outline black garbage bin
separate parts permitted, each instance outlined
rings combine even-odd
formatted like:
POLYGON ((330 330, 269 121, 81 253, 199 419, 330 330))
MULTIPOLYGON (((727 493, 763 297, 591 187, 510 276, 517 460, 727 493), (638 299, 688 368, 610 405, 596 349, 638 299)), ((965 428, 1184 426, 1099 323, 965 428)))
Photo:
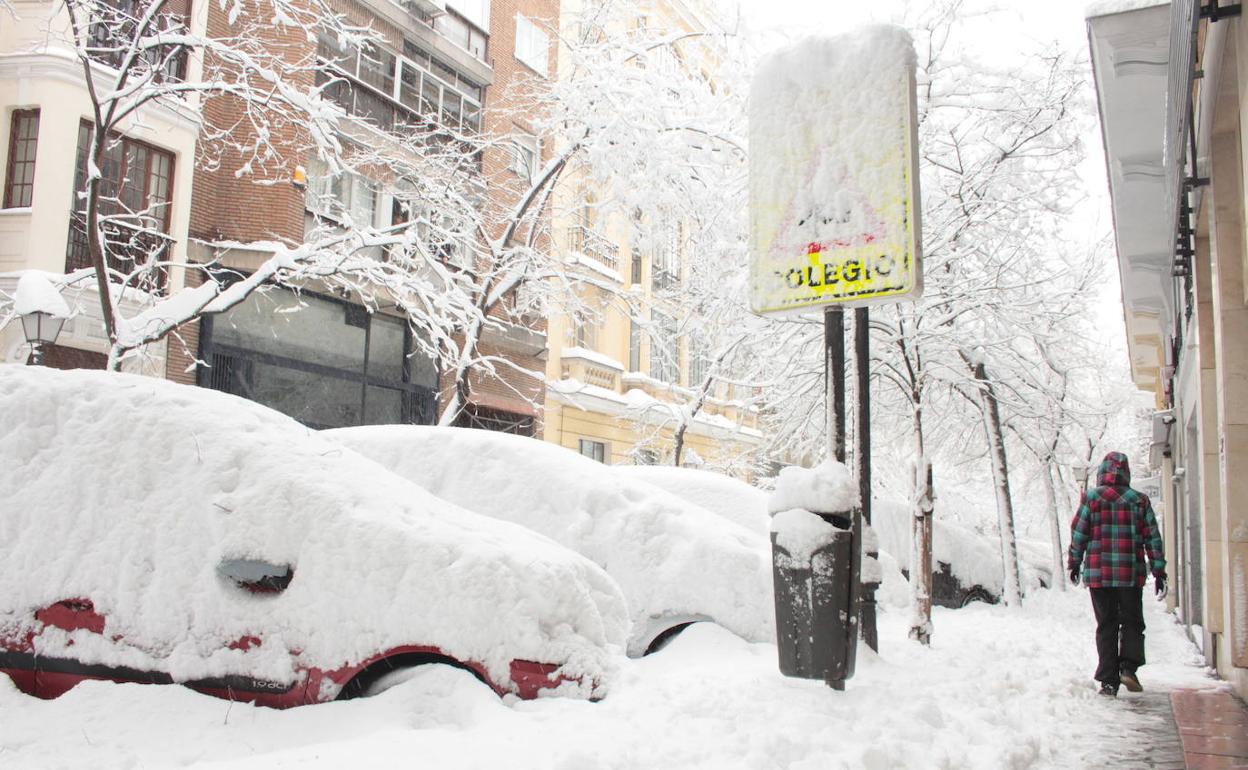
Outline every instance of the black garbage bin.
POLYGON ((844 681, 853 675, 857 632, 856 582, 853 575, 853 537, 851 529, 838 526, 847 522, 842 516, 820 516, 837 527, 820 546, 809 553, 792 554, 777 542, 777 532, 771 534, 779 661, 780 669, 785 676, 823 680, 836 689, 843 689, 844 681))

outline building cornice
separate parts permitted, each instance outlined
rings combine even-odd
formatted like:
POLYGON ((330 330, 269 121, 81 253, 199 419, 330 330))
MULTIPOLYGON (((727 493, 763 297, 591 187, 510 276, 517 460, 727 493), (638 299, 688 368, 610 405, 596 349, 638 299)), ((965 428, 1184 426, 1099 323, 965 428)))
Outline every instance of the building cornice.
MULTIPOLYGON (((14 81, 24 79, 47 79, 82 88, 84 100, 89 98, 81 63, 72 50, 55 47, 47 47, 34 51, 0 54, 0 81, 14 81)), ((143 106, 140 110, 140 120, 135 122, 158 120, 180 130, 186 131, 192 140, 199 135, 202 120, 189 103, 176 106, 154 101, 143 106)), ((114 76, 114 71, 102 65, 93 64, 93 70, 102 77, 114 76)))

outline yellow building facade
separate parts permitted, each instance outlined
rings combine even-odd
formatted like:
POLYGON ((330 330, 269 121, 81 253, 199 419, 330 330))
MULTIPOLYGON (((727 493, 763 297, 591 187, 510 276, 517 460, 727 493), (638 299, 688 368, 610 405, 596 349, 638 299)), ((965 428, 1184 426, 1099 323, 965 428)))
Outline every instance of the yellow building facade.
MULTIPOLYGON (((715 376, 707 388, 708 352, 690 323, 689 303, 682 302, 681 283, 688 277, 686 223, 657 221, 649 212, 624 215, 598 203, 611 197, 611 190, 594 189, 584 168, 567 171, 556 195, 553 222, 555 239, 571 274, 584 276, 578 287, 579 310, 549 317, 544 438, 608 464, 676 464, 677 435, 681 440, 680 464, 731 470, 748 468, 762 443, 757 411, 748 404, 749 391, 715 376)), ((706 10, 690 0, 657 0, 641 5, 642 14, 628 22, 631 29, 661 33, 697 33, 709 29, 706 10)), ((700 48, 696 60, 682 58, 681 51, 656 52, 648 66, 692 68, 700 77, 713 76, 714 53, 700 48)), ((562 3, 562 23, 569 36, 580 15, 582 3, 572 0, 562 3)), ((560 65, 561 74, 575 67, 560 65)))

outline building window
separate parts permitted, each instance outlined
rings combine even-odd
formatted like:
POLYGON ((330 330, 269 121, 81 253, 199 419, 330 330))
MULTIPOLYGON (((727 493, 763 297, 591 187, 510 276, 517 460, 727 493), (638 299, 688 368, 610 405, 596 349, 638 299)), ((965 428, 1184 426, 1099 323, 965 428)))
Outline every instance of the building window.
POLYGON ((347 171, 331 174, 328 165, 315 157, 309 162, 307 191, 305 195, 305 209, 324 218, 363 227, 376 226, 380 194, 376 185, 361 175, 347 171))
POLYGON ((688 386, 693 387, 699 387, 705 380, 710 371, 711 364, 709 347, 704 337, 695 334, 689 337, 689 379, 688 386))
MULTIPOLYGON (((129 52, 129 44, 141 32, 138 28, 151 4, 145 0, 98 0, 94 5, 86 52, 91 59, 114 68, 121 66, 129 52)), ((147 67, 156 82, 180 82, 185 78, 189 46, 172 44, 147 48, 131 66, 137 68, 147 67)), ((159 39, 161 34, 180 35, 188 33, 191 8, 191 0, 167 0, 155 16, 142 31, 142 37, 159 39)))
POLYGON ((437 365, 415 347, 409 327, 402 319, 368 311, 361 306, 303 292, 275 288, 265 292, 256 292, 228 311, 205 319, 201 354, 210 365, 200 369, 200 384, 244 397, 273 408, 313 428, 400 423, 432 424, 436 419, 437 365))
POLYGON ((591 313, 577 313, 570 318, 567 330, 567 344, 586 350, 597 350, 597 318, 591 313))
POLYGON ((540 156, 540 145, 537 137, 529 133, 517 131, 511 136, 511 145, 513 154, 511 169, 525 181, 534 179, 537 175, 540 156))
POLYGON ((468 404, 455 421, 455 426, 500 432, 532 437, 536 435, 536 422, 533 416, 524 414, 468 404))
MULTIPOLYGON (((105 241, 107 267, 129 276, 147 261, 167 262, 173 239, 168 237, 171 217, 174 158, 172 153, 121 135, 111 135, 104 145, 102 156, 96 159, 100 173, 98 210, 105 241)), ((86 235, 86 202, 83 196, 87 188, 87 161, 94 135, 94 127, 84 120, 79 127, 75 182, 66 265, 67 272, 91 266, 86 235)), ((131 283, 147 291, 160 292, 165 285, 166 267, 159 265, 139 276, 131 283)))
POLYGON ((547 76, 549 72, 549 35, 524 16, 517 15, 515 55, 517 59, 543 76, 547 76))
POLYGON ((630 322, 629 368, 630 372, 641 372, 641 347, 642 333, 641 326, 634 320, 630 322))
POLYGON ((19 208, 32 206, 33 187, 40 113, 38 109, 14 110, 12 116, 4 198, 4 208, 19 208))
POLYGON ((678 225, 661 226, 655 239, 651 270, 652 291, 659 292, 673 288, 678 284, 679 268, 679 248, 682 228, 678 225))
POLYGON ((391 222, 392 226, 411 222, 415 225, 418 241, 425 245, 430 253, 445 264, 467 271, 475 270, 475 254, 472 247, 474 240, 471 234, 463 232, 462 228, 470 224, 444 214, 438 214, 436 208, 419 202, 397 197, 393 200, 391 222))
POLYGON ((448 8, 446 12, 434 18, 433 23, 433 28, 449 40, 464 49, 481 61, 487 61, 488 36, 463 17, 448 8))
POLYGON ((679 369, 676 320, 670 316, 656 311, 652 315, 652 322, 650 352, 650 377, 660 381, 673 384, 679 384, 679 369))
POLYGON ((421 125, 426 121, 471 134, 479 133, 481 126, 481 105, 484 98, 484 88, 435 58, 411 41, 405 41, 402 55, 372 44, 362 49, 344 44, 333 31, 322 29, 318 37, 317 57, 325 66, 317 68, 316 83, 324 96, 349 114, 363 119, 386 131, 401 131, 406 126, 421 125))
POLYGON ((601 463, 606 463, 606 446, 604 442, 595 441, 587 439, 579 439, 579 448, 580 454, 601 463))
POLYGON ((640 285, 642 281, 642 256, 640 250, 636 247, 631 248, 631 269, 630 282, 634 285, 640 285))

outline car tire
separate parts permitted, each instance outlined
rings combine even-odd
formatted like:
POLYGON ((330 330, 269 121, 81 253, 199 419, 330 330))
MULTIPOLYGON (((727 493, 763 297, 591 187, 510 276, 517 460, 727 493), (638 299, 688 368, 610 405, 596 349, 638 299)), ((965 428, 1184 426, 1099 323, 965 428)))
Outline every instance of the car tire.
POLYGON ((974 586, 964 594, 961 602, 960 607, 965 607, 974 602, 982 602, 988 604, 995 604, 996 600, 987 590, 980 586, 974 586))
POLYGON ((357 698, 374 696, 411 678, 419 667, 435 665, 446 666, 466 671, 487 687, 490 686, 478 672, 449 658, 430 655, 416 654, 414 655, 402 655, 378 661, 356 674, 339 693, 336 700, 349 700, 357 698))
POLYGON ((677 636, 690 626, 699 621, 689 621, 674 625, 664 630, 654 637, 648 645, 642 656, 647 656, 662 650, 677 636))

